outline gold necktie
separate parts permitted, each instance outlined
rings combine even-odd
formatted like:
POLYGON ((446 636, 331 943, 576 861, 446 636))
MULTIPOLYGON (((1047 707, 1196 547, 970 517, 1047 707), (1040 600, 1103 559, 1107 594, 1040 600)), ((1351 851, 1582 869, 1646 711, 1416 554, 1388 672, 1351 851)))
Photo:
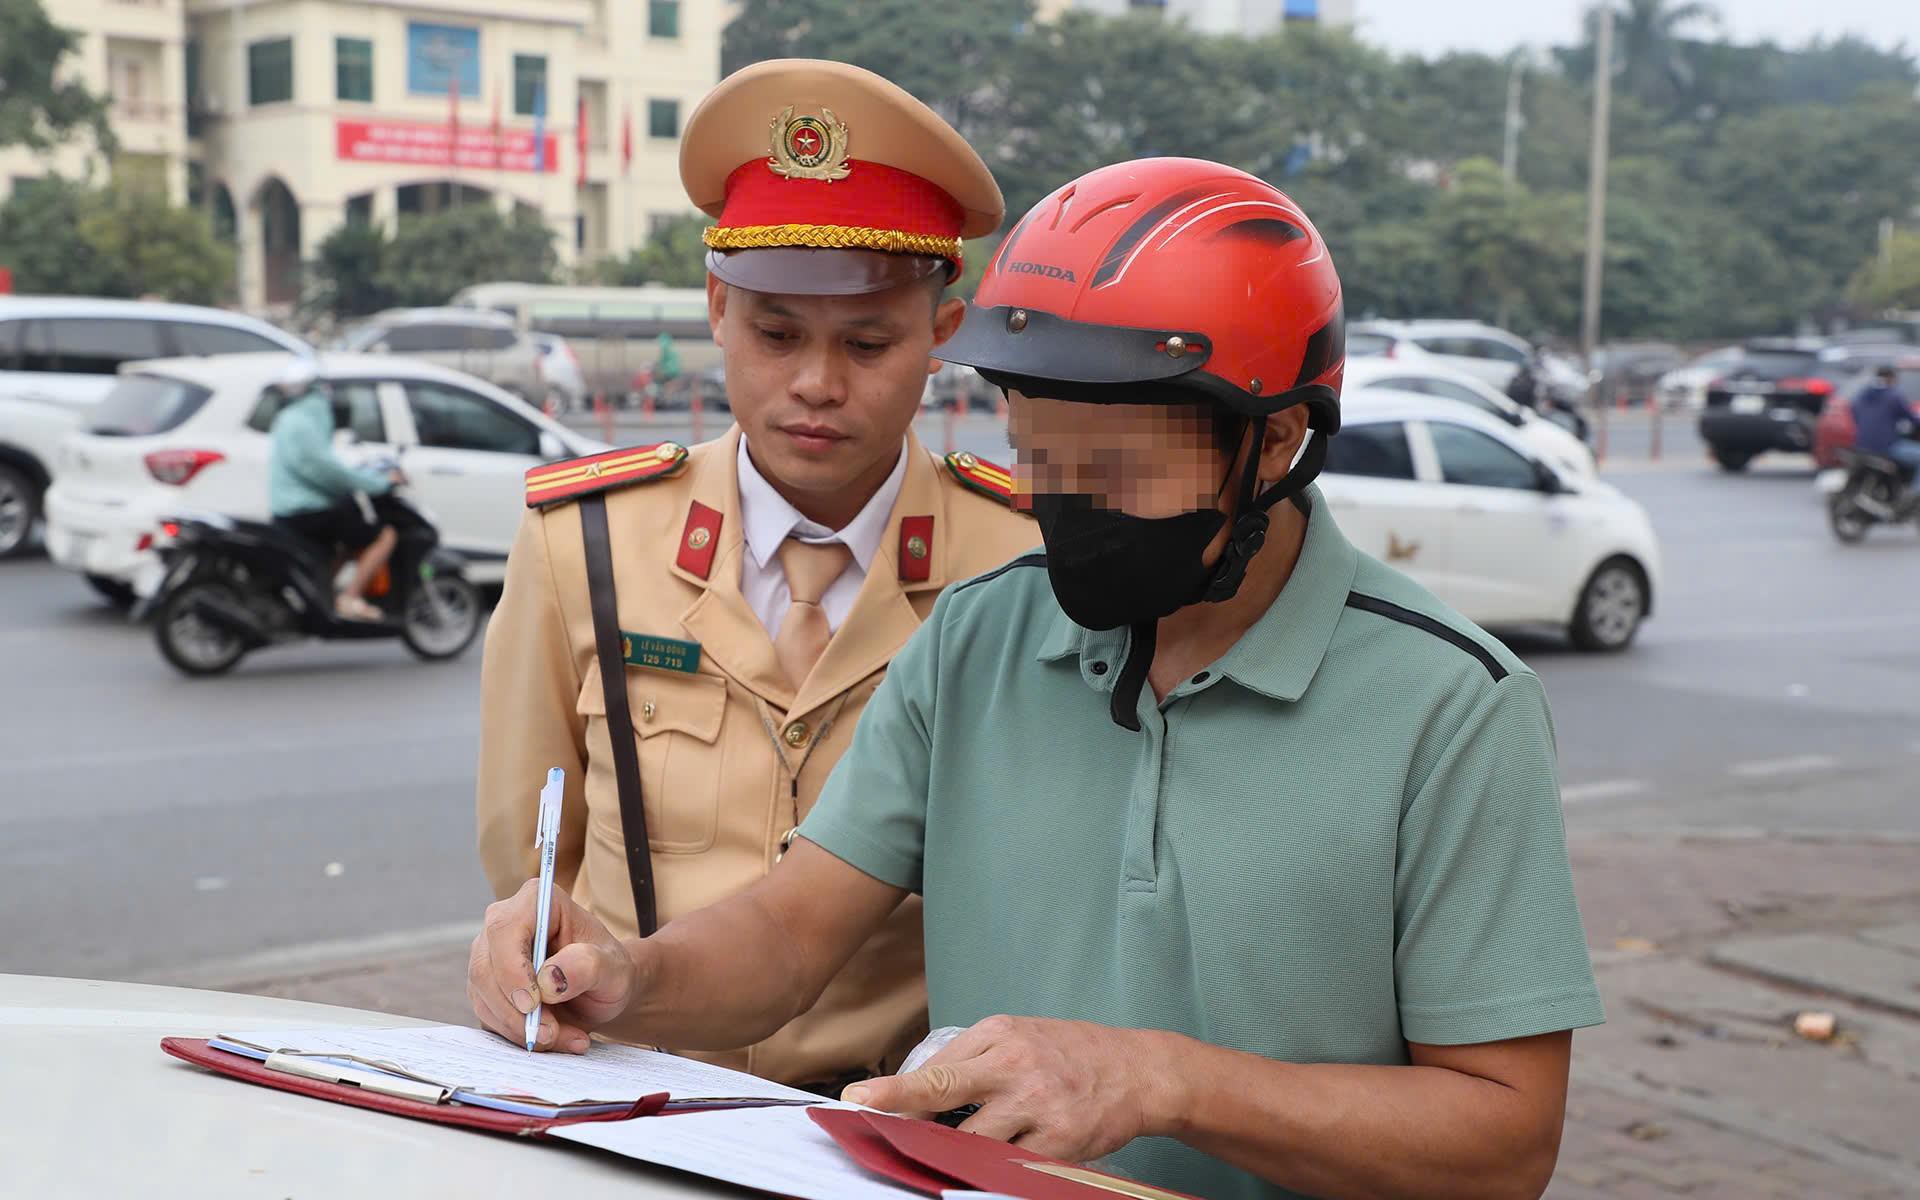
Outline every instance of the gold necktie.
POLYGON ((777 553, 793 599, 773 640, 777 658, 795 689, 799 689, 833 634, 820 602, 825 592, 852 561, 851 550, 842 542, 811 544, 788 537, 777 553))

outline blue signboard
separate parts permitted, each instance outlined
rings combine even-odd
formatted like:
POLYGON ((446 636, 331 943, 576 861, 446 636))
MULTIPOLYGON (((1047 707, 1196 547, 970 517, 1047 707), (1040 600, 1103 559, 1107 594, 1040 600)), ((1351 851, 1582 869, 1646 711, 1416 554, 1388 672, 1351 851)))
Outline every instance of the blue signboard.
POLYGON ((1308 19, 1317 19, 1319 15, 1319 0, 1285 0, 1284 16, 1289 20, 1308 19))
POLYGON ((478 98, 481 94, 480 75, 480 34, 477 28, 410 22, 408 28, 407 85, 410 93, 447 95, 451 89, 452 80, 458 79, 460 96, 478 98))

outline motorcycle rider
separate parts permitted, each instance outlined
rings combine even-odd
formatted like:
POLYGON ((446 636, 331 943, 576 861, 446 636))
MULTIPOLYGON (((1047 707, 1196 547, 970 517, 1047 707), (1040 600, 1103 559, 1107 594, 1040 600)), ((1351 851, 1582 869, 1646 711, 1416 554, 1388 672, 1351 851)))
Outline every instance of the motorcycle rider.
POLYGON ((329 548, 344 547, 356 557, 352 579, 335 599, 335 612, 345 620, 381 621, 382 613, 364 599, 368 585, 388 562, 398 540, 393 527, 375 521, 362 507, 355 493, 382 496, 404 480, 398 471, 383 473, 353 468, 340 460, 331 446, 335 422, 330 393, 311 358, 296 355, 267 389, 283 398, 283 405, 270 426, 269 498, 274 522, 329 548))
POLYGON ((1909 485, 1920 470, 1920 440, 1915 439, 1915 425, 1920 419, 1907 397, 1897 387, 1898 372, 1891 366, 1882 366, 1876 373, 1876 382, 1853 399, 1851 407, 1856 429, 1854 446, 1860 451, 1892 460, 1901 467, 1909 485))

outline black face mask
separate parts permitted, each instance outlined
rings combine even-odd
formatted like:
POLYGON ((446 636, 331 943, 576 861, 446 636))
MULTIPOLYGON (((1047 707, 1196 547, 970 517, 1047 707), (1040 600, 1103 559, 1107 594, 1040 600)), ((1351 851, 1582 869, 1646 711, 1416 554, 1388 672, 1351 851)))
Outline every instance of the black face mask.
POLYGON ((1050 493, 1033 495, 1031 505, 1045 544, 1051 587, 1064 612, 1079 625, 1099 631, 1153 622, 1204 598, 1213 571, 1201 557, 1227 518, 1215 509, 1193 511, 1166 518, 1143 518, 1095 507, 1089 496, 1050 493))

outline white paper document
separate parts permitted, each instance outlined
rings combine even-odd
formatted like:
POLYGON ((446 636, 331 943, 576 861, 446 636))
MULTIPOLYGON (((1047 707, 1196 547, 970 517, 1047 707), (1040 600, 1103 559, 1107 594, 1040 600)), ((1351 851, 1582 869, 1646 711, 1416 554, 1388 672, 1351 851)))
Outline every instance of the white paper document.
POLYGON ((595 1042, 586 1054, 532 1053, 482 1030, 452 1026, 390 1029, 328 1028, 232 1032, 223 1037, 265 1049, 347 1057, 389 1064, 454 1089, 495 1095, 528 1096, 556 1105, 596 1102, 630 1102, 648 1094, 667 1092, 677 1101, 711 1098, 818 1101, 816 1096, 741 1072, 640 1048, 595 1042))
POLYGON ((562 1126, 549 1135, 617 1154, 800 1200, 927 1200, 921 1193, 890 1182, 860 1167, 800 1108, 756 1108, 659 1116, 628 1121, 562 1126))

